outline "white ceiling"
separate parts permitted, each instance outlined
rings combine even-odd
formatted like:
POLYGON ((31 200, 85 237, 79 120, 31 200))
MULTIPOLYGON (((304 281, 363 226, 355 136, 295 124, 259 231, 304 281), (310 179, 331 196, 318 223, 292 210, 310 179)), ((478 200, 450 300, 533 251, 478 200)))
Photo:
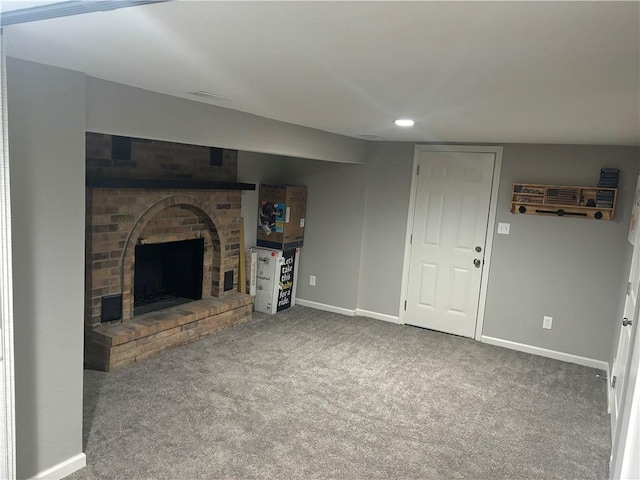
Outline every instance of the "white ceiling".
POLYGON ((8 55, 85 72, 92 76, 353 137, 372 134, 393 141, 562 143, 640 145, 640 2, 246 2, 176 1, 4 27, 8 55), (414 128, 402 130, 391 123, 401 116, 417 120, 414 128), (213 100, 188 94, 201 89, 233 99, 213 100))

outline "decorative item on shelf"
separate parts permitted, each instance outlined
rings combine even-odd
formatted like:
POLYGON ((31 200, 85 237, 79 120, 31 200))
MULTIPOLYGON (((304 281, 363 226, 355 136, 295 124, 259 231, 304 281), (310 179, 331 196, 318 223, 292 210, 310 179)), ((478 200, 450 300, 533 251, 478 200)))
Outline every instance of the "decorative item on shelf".
POLYGON ((543 197, 532 197, 521 195, 519 195, 515 197, 515 201, 523 203, 540 204, 542 204, 543 197))
POLYGON ((575 205, 578 197, 579 189, 576 187, 563 187, 553 188, 547 187, 546 194, 546 204, 569 205, 575 205))
POLYGON ((609 190, 598 190, 596 194, 596 207, 601 208, 612 208, 613 206, 615 196, 613 191, 609 190))
POLYGON ((600 176, 599 180, 598 187, 611 188, 617 188, 618 184, 619 170, 614 168, 602 168, 600 172, 600 176))
POLYGON ((617 194, 617 188, 601 187, 561 186, 547 185, 536 185, 515 183, 513 187, 511 209, 513 214, 550 215, 564 217, 572 217, 602 220, 609 220, 613 219, 617 194))

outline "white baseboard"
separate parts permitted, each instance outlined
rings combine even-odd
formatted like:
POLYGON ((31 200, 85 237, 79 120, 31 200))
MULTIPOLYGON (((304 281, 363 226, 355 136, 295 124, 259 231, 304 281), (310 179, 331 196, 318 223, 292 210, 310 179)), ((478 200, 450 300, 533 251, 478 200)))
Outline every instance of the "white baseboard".
POLYGON ((481 342, 523 352, 576 364, 607 371, 608 369, 608 363, 603 361, 598 360, 562 352, 529 345, 491 337, 482 335, 481 342))
POLYGON ((345 315, 350 316, 355 316, 355 310, 351 310, 349 309, 311 301, 297 298, 295 301, 297 306, 299 305, 316 309, 345 315))
POLYGON ((366 310, 358 308, 355 311, 355 315, 361 316, 378 320, 390 322, 396 324, 400 324, 399 316, 394 316, 366 310))
POLYGON ((38 480, 42 479, 51 480, 59 480, 86 466, 86 456, 84 453, 80 453, 44 471, 39 473, 31 478, 30 480, 38 480))
POLYGON ((320 310, 351 316, 361 316, 389 322, 397 324, 401 324, 399 318, 396 316, 389 315, 357 308, 353 310, 345 308, 297 298, 294 302, 298 305, 304 306, 320 310))

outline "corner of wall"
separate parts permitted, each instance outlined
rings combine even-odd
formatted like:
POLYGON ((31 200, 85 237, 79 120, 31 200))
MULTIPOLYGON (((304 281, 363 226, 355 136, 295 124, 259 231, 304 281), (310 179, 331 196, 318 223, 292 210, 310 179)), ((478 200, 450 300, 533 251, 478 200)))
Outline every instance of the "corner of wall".
POLYGON ((47 469, 63 460, 81 455, 82 441, 83 350, 85 215, 85 74, 11 58, 7 63, 9 149, 10 153, 13 250, 14 313, 15 348, 17 477, 27 478, 47 469))

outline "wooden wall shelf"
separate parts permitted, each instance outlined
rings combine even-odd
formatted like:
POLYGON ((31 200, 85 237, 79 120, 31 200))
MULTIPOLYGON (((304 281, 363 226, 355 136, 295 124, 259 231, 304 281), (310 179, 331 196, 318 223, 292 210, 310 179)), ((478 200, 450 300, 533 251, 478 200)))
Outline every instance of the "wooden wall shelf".
POLYGON ((514 183, 512 192, 511 213, 516 214, 545 215, 573 217, 601 220, 612 220, 614 216, 617 194, 617 188, 566 186, 514 183))

